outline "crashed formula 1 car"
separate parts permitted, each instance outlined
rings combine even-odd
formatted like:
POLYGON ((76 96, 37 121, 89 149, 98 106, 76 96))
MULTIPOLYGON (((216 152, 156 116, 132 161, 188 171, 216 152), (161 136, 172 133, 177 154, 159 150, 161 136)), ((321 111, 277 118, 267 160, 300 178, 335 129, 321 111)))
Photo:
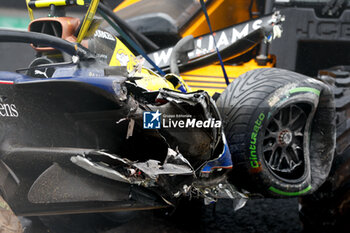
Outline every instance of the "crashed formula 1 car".
MULTIPOLYGON (((50 6, 50 17, 33 20, 29 27, 31 32, 0 30, 0 42, 30 43, 38 52, 38 57, 26 69, 19 69, 18 73, 0 72, 0 101, 1 131, 0 150, 1 194, 17 215, 45 215, 104 212, 158 208, 175 205, 180 197, 203 198, 208 205, 223 197, 235 200, 235 208, 240 208, 251 195, 276 197, 295 196, 311 193, 319 187, 327 177, 332 162, 335 145, 334 100, 332 90, 320 81, 289 71, 278 69, 261 69, 248 72, 229 85, 216 101, 206 92, 200 90, 192 92, 181 78, 172 74, 162 76, 142 66, 142 59, 136 58, 120 40, 107 31, 96 29, 99 21, 91 17, 97 9, 106 20, 113 23, 99 1, 91 1, 85 19, 81 22, 77 19, 63 16, 62 4, 85 5, 84 1, 28 1, 29 9, 50 6)), ((253 32, 261 39, 270 30, 263 27, 253 32)))
MULTIPOLYGON (((253 23, 277 10, 287 19, 283 22, 283 35, 268 46, 264 44, 254 47, 251 51, 233 59, 223 58, 229 78, 238 77, 243 73, 254 69, 269 66, 273 66, 294 71, 309 76, 315 77, 329 84, 335 93, 336 117, 336 148, 331 171, 325 183, 316 191, 300 198, 299 215, 305 232, 347 232, 350 212, 349 198, 350 192, 350 171, 349 167, 350 161, 349 137, 350 128, 349 113, 350 101, 349 97, 350 69, 348 55, 350 37, 345 31, 350 12, 350 2, 341 0, 325 0, 321 1, 307 0, 255 0, 249 1, 231 0, 213 1, 209 0, 204 2, 210 13, 210 20, 214 31, 219 31, 216 36, 217 41, 225 42, 225 36, 220 36, 222 29, 228 30, 234 28, 236 37, 245 35, 253 23), (239 22, 242 28, 235 27, 239 22)), ((143 0, 137 1, 125 0, 115 8, 114 12, 136 30, 149 38, 162 48, 172 47, 180 38, 192 34, 199 39, 210 31, 200 7, 200 1, 180 0, 176 1, 166 0, 160 2, 155 0, 143 0), (153 24, 154 20, 160 23, 153 24)), ((217 62, 194 70, 181 72, 182 77, 189 86, 196 88, 202 88, 210 92, 222 92, 225 88, 222 73, 217 62)), ((156 51, 157 58, 167 59, 165 52, 161 53, 156 51)))

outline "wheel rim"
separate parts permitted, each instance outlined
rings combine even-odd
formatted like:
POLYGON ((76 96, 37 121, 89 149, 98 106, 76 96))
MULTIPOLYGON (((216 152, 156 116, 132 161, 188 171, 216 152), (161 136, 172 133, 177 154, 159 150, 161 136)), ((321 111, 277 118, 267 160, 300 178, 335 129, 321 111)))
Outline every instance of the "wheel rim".
POLYGON ((277 176, 284 179, 300 179, 305 173, 305 155, 303 149, 305 126, 307 122, 308 112, 302 105, 295 104, 291 104, 281 109, 271 117, 266 128, 263 140, 263 153, 265 162, 269 169, 277 176))

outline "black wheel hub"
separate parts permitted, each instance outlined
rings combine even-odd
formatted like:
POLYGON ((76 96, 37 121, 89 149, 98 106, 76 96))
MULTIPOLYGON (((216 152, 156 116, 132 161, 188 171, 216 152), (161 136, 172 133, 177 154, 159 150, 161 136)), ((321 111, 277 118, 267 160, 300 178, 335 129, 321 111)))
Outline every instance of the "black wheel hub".
POLYGON ((292 133, 289 129, 285 129, 280 132, 279 133, 278 138, 278 142, 280 146, 284 146, 288 145, 292 142, 293 138, 293 134, 292 133))
POLYGON ((263 143, 263 153, 265 162, 270 170, 276 175, 285 179, 299 179, 304 173, 305 168, 304 167, 305 161, 303 149, 304 131, 307 120, 307 115, 308 115, 304 109, 296 104, 291 104, 284 107, 271 117, 266 128, 263 143))

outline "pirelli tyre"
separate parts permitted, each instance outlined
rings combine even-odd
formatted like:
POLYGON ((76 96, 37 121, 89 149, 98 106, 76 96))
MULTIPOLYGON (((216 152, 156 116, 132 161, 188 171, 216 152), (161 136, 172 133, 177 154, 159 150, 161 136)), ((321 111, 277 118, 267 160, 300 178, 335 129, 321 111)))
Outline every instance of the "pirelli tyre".
POLYGON ((313 192, 324 182, 330 170, 335 148, 335 117, 334 96, 329 86, 318 80, 286 70, 272 68, 270 69, 259 69, 250 71, 242 75, 229 85, 217 100, 217 104, 223 121, 226 136, 233 159, 234 166, 229 178, 232 183, 239 187, 252 193, 258 193, 271 197, 286 197, 303 195, 313 192))
POLYGON ((299 214, 306 232, 349 232, 350 202, 350 119, 349 115, 350 109, 350 66, 337 66, 319 72, 318 78, 330 84, 335 95, 336 111, 336 125, 337 129, 336 144, 336 151, 335 156, 330 173, 325 183, 314 193, 300 198, 300 203, 299 214))
POLYGON ((23 232, 21 224, 19 220, 15 214, 14 214, 9 206, 4 199, 0 196, 0 233, 21 233, 23 232))

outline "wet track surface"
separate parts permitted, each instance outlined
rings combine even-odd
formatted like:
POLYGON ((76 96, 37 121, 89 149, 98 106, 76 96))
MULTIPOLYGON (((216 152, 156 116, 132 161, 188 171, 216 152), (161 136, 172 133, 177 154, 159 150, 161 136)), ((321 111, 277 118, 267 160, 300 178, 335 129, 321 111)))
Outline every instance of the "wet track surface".
POLYGON ((231 201, 224 200, 217 203, 215 208, 213 205, 205 207, 196 214, 192 214, 192 217, 187 214, 183 215, 183 217, 177 216, 166 218, 151 214, 143 213, 133 221, 110 231, 107 233, 122 232, 162 232, 167 233, 186 232, 190 233, 199 232, 211 233, 228 232, 256 233, 261 232, 301 232, 301 226, 298 218, 297 203, 297 199, 286 199, 282 200, 270 199, 252 200, 247 203, 246 207, 236 212, 233 211, 231 201))
MULTIPOLYGON (((131 232, 138 233, 151 233, 155 232, 170 233, 198 233, 196 232, 211 233, 231 232, 240 233, 262 233, 266 232, 273 233, 278 233, 301 232, 302 228, 298 216, 298 206, 297 199, 262 199, 249 201, 244 208, 234 212, 232 206, 232 202, 227 200, 223 200, 214 205, 198 207, 189 206, 189 208, 184 208, 172 214, 166 210, 148 211, 142 211, 136 212, 133 218, 124 224, 105 231, 101 231, 101 233, 126 233, 131 232)), ((31 230, 27 229, 26 233, 43 233, 48 231, 40 222, 34 219, 31 230)))

